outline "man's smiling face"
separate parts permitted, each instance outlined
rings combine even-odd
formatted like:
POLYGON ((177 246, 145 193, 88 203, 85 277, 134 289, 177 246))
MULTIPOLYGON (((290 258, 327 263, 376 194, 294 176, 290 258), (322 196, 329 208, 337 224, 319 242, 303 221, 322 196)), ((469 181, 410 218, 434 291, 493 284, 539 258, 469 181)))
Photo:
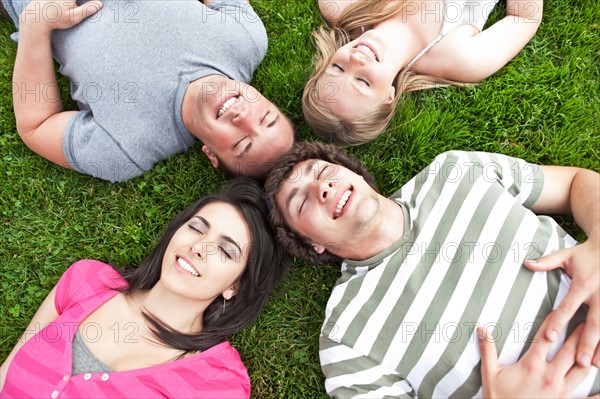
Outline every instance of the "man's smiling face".
POLYGON ((321 160, 309 159, 296 164, 290 176, 282 184, 275 198, 286 222, 293 230, 310 242, 318 253, 326 250, 343 257, 346 248, 362 238, 363 234, 370 229, 380 208, 378 195, 363 177, 344 167, 321 160))
POLYGON ((218 167, 221 163, 235 174, 250 175, 257 174, 266 166, 290 148, 294 140, 294 132, 291 122, 277 107, 250 85, 223 77, 213 82, 206 83, 197 101, 197 106, 193 124, 193 133, 204 144, 202 150, 209 158, 214 167, 218 167))

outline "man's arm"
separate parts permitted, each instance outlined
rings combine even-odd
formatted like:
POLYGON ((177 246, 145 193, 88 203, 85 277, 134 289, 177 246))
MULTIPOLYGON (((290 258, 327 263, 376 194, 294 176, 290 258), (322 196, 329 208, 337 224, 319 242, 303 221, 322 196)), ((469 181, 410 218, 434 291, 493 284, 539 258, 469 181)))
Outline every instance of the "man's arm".
POLYGON ((539 198, 531 208, 535 213, 554 214, 572 214, 576 222, 587 235, 587 241, 575 247, 561 250, 532 262, 527 262, 526 266, 532 270, 541 271, 554 269, 558 267, 563 268, 572 279, 572 284, 566 296, 557 309, 549 315, 549 322, 546 334, 547 338, 553 341, 583 303, 589 306, 585 328, 577 348, 577 361, 583 365, 589 365, 591 360, 595 366, 599 366, 600 336, 600 175, 592 171, 579 168, 552 166, 543 166, 544 178, 544 185, 539 198))
POLYGON ((34 332, 39 331, 59 316, 55 306, 56 285, 47 296, 33 317, 26 330, 17 343, 0 368, 0 391, 3 389, 7 373, 11 363, 16 354, 26 342, 34 336, 34 332))
POLYGON ((19 40, 13 76, 13 99, 17 129, 24 143, 36 153, 61 166, 70 168, 62 149, 62 136, 68 121, 75 115, 76 111, 62 112, 62 104, 54 70, 50 38, 53 29, 67 29, 77 24, 100 9, 103 5, 98 1, 90 2, 78 7, 74 1, 61 2, 39 1, 34 0, 29 3, 21 16, 19 34, 19 40))

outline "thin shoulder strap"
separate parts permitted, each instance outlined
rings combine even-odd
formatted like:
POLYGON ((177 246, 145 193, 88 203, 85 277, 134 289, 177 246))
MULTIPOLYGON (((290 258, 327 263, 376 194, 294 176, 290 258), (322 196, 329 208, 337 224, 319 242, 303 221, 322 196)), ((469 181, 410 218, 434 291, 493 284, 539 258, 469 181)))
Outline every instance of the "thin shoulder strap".
POLYGON ((409 71, 415 63, 433 47, 445 36, 442 32, 431 42, 418 54, 406 65, 405 70, 409 71))

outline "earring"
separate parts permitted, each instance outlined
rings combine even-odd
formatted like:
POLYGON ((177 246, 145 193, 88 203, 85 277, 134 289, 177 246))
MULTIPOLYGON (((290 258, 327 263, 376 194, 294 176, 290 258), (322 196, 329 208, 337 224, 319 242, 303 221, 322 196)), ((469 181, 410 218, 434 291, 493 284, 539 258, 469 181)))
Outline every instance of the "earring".
POLYGON ((223 303, 222 316, 225 312, 226 302, 226 300, 223 296, 223 303))

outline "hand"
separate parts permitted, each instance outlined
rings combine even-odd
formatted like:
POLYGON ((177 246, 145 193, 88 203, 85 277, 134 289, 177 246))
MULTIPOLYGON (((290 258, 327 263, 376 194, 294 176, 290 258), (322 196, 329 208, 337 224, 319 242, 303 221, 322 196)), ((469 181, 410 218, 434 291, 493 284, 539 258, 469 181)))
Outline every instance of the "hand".
POLYGON ((37 30, 45 33, 49 33, 53 30, 60 29, 68 29, 78 24, 86 18, 94 14, 100 10, 104 4, 99 0, 90 1, 78 6, 75 0, 32 0, 27 6, 20 16, 20 28, 22 29, 27 26, 35 26, 37 30))
POLYGON ((503 367, 498 364, 498 355, 494 341, 483 327, 478 327, 477 331, 481 356, 481 368, 483 391, 483 398, 549 398, 570 397, 577 386, 588 374, 591 368, 581 366, 575 362, 575 357, 577 342, 582 337, 583 326, 581 325, 573 332, 551 362, 546 361, 552 342, 544 338, 543 329, 549 321, 545 320, 530 347, 523 357, 516 363, 510 366, 503 367))
POLYGON ((600 367, 600 252, 598 240, 589 240, 574 247, 560 250, 552 254, 533 261, 526 262, 525 266, 534 271, 546 271, 561 267, 573 279, 567 294, 559 306, 547 318, 549 322, 546 331, 546 338, 551 341, 556 340, 560 331, 564 329, 579 307, 584 303, 589 306, 585 327, 577 348, 577 361, 583 366, 587 366, 592 362, 596 367, 600 367))

